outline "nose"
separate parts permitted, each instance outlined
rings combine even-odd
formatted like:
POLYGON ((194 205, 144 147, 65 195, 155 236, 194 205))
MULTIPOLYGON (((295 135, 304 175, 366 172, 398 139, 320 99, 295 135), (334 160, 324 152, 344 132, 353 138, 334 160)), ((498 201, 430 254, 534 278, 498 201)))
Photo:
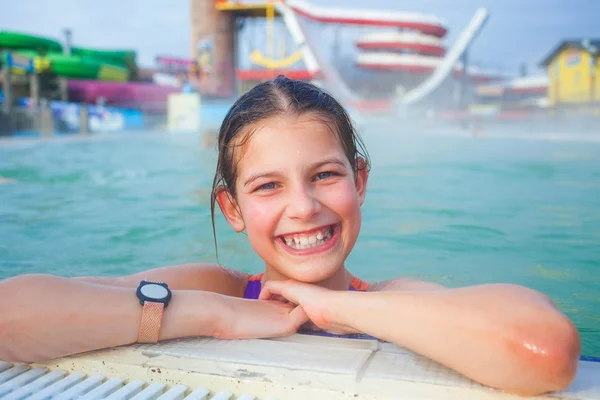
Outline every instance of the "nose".
POLYGON ((304 185, 300 185, 290 190, 289 197, 289 202, 287 208, 287 213, 290 218, 304 220, 312 218, 314 215, 318 214, 321 209, 321 205, 310 187, 304 185))

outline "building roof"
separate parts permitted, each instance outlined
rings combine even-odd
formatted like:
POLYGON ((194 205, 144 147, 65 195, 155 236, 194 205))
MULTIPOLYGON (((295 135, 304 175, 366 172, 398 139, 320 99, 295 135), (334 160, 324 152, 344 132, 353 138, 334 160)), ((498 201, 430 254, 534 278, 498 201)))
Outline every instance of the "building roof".
POLYGON ((540 66, 547 66, 564 48, 569 47, 574 47, 580 49, 585 49, 594 54, 600 54, 600 39, 577 39, 565 40, 560 43, 554 50, 541 61, 540 66))

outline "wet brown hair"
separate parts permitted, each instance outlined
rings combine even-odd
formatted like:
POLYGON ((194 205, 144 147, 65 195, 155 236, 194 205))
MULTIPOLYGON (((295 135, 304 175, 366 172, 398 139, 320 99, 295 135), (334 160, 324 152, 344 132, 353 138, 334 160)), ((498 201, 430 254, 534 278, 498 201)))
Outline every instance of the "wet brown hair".
POLYGON ((355 175, 359 168, 369 170, 370 162, 365 146, 355 129, 347 112, 329 93, 314 85, 306 82, 293 80, 281 75, 275 79, 259 84, 239 98, 232 106, 224 118, 218 133, 218 157, 211 195, 211 214, 215 247, 217 249, 217 244, 214 213, 217 196, 224 189, 234 198, 236 194, 235 187, 237 176, 237 164, 241 158, 234 150, 244 145, 251 138, 251 133, 258 123, 272 117, 280 115, 301 115, 309 113, 321 118, 330 126, 339 139, 347 159, 353 167, 355 175))

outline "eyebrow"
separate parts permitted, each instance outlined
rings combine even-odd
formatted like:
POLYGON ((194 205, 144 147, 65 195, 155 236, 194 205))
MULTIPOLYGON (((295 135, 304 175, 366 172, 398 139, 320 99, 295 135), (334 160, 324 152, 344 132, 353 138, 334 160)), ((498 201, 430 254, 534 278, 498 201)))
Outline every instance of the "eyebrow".
MULTIPOLYGON (((338 158, 329 158, 322 161, 317 162, 310 166, 310 169, 313 170, 317 169, 325 165, 330 164, 334 164, 346 169, 346 164, 338 158)), ((254 181, 260 178, 268 177, 272 177, 281 175, 281 171, 267 171, 269 172, 264 172, 253 174, 245 181, 244 186, 248 185, 254 181)))

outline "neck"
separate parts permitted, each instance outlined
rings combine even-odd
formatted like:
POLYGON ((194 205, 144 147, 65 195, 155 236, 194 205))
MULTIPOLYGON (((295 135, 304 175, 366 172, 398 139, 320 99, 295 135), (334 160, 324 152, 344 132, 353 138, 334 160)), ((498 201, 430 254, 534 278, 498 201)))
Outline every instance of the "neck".
MULTIPOLYGON (((332 290, 347 290, 349 287, 354 277, 343 265, 331 276, 321 281, 310 283, 332 290)), ((271 280, 292 280, 294 279, 281 273, 274 268, 267 264, 265 267, 265 273, 263 278, 263 282, 271 280)))

